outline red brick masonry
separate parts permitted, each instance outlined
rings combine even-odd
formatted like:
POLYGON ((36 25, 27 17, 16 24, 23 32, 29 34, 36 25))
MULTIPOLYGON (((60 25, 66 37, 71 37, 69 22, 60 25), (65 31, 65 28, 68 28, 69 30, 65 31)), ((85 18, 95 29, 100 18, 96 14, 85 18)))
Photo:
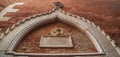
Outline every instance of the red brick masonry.
POLYGON ((57 22, 50 23, 43 26, 40 26, 36 28, 33 30, 22 39, 15 49, 16 52, 20 52, 31 53, 79 53, 77 52, 81 53, 84 53, 97 52, 97 51, 94 46, 90 39, 85 35, 86 34, 81 31, 69 25, 64 24, 64 23, 59 22, 55 21, 57 22), (74 48, 41 48, 39 47, 40 41, 41 34, 42 35, 49 35, 50 30, 54 28, 63 28, 64 30, 64 35, 71 35, 72 37, 74 48))
MULTIPOLYGON (((120 0, 58 0, 63 3, 64 7, 63 10, 66 10, 64 11, 69 12, 83 17, 87 19, 88 19, 93 22, 99 26, 104 30, 105 30, 106 33, 110 35, 112 39, 116 41, 116 43, 120 48, 120 43, 119 45, 120 41, 120 0)), ((54 0, 11 0, 9 1, 14 1, 25 2, 25 4, 21 6, 17 6, 13 8, 17 8, 20 9, 18 12, 14 13, 9 13, 5 15, 8 16, 13 17, 8 21, 0 21, 0 26, 4 27, 2 28, 4 29, 0 32, 6 31, 4 30, 9 27, 13 24, 24 18, 29 17, 27 16, 32 16, 32 15, 40 13, 45 12, 53 8, 52 6, 51 6, 54 0)), ((4 2, 0 2, 3 4, 4 4, 4 2)), ((4 0, 0 0, 2 1, 4 0)))

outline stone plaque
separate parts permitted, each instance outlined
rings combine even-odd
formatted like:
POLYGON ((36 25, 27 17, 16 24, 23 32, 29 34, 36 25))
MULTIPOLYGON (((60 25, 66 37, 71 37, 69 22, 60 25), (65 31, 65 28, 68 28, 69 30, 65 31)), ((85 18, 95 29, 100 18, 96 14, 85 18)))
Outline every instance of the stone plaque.
POLYGON ((42 47, 46 47, 57 48, 61 48, 59 47, 63 48, 65 47, 68 48, 72 48, 73 46, 73 45, 72 41, 71 36, 42 36, 40 41, 40 45, 38 46, 42 47))

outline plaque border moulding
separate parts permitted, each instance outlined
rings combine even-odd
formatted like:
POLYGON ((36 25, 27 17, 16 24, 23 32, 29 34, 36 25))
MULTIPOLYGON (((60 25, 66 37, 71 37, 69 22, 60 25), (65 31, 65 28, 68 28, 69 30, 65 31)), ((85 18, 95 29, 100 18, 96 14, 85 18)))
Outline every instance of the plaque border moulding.
MULTIPOLYGON (((74 47, 73 44, 72 37, 68 35, 62 36, 63 35, 56 36, 48 35, 46 36, 42 35, 40 41, 39 47, 42 48, 73 48, 74 47), (64 40, 66 41, 66 45, 62 43, 61 45, 57 44, 59 45, 55 44, 53 44, 61 41, 53 39, 56 40, 53 42, 55 43, 49 44, 50 43, 47 44, 43 41, 46 39, 43 39, 47 37, 48 38, 52 37, 50 38, 58 37, 63 38, 61 37, 66 38, 68 38, 68 41, 64 40)), ((48 39, 48 41, 49 41, 49 40, 48 39)))

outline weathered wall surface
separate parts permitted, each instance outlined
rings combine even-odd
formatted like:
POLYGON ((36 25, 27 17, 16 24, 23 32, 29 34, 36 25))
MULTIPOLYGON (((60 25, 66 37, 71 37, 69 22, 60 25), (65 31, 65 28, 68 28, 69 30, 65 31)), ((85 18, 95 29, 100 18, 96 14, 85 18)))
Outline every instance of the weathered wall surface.
POLYGON ((0 12, 2 10, 10 4, 12 2, 9 0, 0 0, 0 12))
POLYGON ((17 46, 15 50, 16 52, 20 52, 33 53, 84 53, 97 52, 96 48, 95 48, 93 43, 92 42, 85 33, 69 25, 56 21, 57 22, 49 23, 43 26, 39 26, 39 27, 33 30, 21 40, 21 41, 17 46), (55 28, 62 28, 64 33, 62 34, 64 35, 68 35, 72 36, 72 39, 74 47, 72 48, 41 48, 39 47, 41 36, 46 35, 50 35, 50 31, 55 28))
MULTIPOLYGON (((120 43, 119 39, 120 41, 119 37, 120 38, 120 12, 119 13, 120 9, 120 0, 60 0, 64 5, 63 11, 64 10, 71 13, 84 17, 87 19, 88 19, 93 22, 99 26, 107 32, 112 38, 113 39, 117 42, 116 44, 120 46, 119 42, 120 43)), ((0 26, 4 27, 3 31, 7 28, 11 26, 13 24, 24 18, 28 17, 29 16, 33 16, 31 15, 37 14, 43 12, 45 12, 51 9, 52 7, 51 5, 54 0, 9 0, 12 1, 17 1, 24 2, 26 3, 22 6, 17 6, 14 8, 19 8, 20 10, 18 12, 14 13, 9 13, 5 15, 8 16, 12 16, 12 17, 9 21, 5 22, 0 22, 0 26)), ((5 0, 0 0, 3 1, 5 0)))

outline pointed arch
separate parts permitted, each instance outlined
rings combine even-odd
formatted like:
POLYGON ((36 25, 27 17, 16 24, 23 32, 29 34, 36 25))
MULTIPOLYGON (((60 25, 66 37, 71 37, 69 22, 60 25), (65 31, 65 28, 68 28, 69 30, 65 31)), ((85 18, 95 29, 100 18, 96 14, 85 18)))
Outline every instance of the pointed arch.
POLYGON ((60 10, 57 10, 49 14, 35 17, 36 18, 31 18, 30 20, 23 23, 10 32, 9 31, 8 35, 5 36, 0 45, 1 46, 0 49, 3 50, 9 50, 7 51, 11 52, 23 37, 30 31, 38 26, 40 26, 44 24, 48 23, 52 21, 55 21, 57 16, 58 19, 57 20, 71 25, 75 27, 84 31, 89 37, 95 46, 99 54, 100 53, 104 53, 104 51, 112 51, 110 50, 115 51, 112 49, 114 49, 111 44, 108 43, 110 43, 107 39, 103 40, 102 39, 107 37, 104 35, 97 29, 92 25, 91 26, 91 22, 84 20, 84 18, 76 17, 76 18, 72 16, 71 16, 68 14, 66 14, 60 10), (106 44, 110 46, 111 47, 107 47, 106 44), (7 41, 5 44, 4 41, 5 41, 7 40, 7 41), (105 42, 107 43, 104 43, 105 42), (5 46, 2 46, 3 45, 5 46))

